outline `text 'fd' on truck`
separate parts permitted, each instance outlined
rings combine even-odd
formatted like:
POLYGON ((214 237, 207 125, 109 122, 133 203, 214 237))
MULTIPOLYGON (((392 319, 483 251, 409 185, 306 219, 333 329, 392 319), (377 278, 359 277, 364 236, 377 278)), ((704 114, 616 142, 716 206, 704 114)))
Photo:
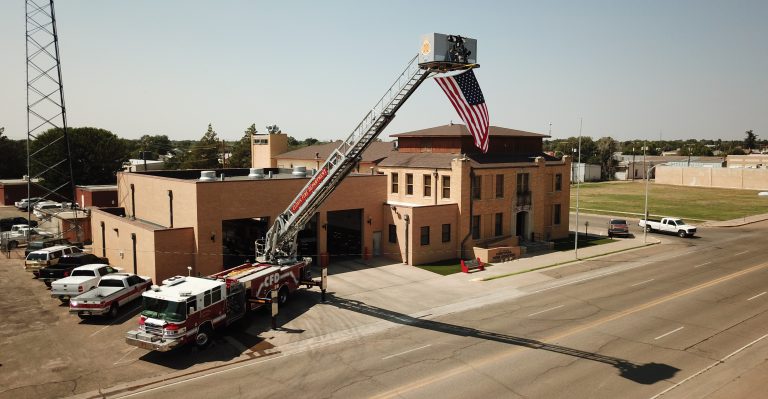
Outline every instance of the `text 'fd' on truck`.
POLYGON ((323 267, 321 281, 312 281, 309 271, 311 258, 298 259, 296 242, 298 234, 345 177, 352 171, 364 152, 393 119, 397 111, 421 84, 429 77, 436 74, 476 68, 477 40, 460 36, 433 33, 422 36, 419 53, 411 59, 406 68, 347 138, 329 156, 282 213, 278 215, 263 241, 256 243, 258 264, 246 264, 206 277, 187 277, 177 276, 163 281, 162 285, 144 293, 139 329, 126 333, 126 343, 147 349, 165 351, 185 343, 194 341, 196 345, 203 347, 209 343, 214 330, 242 318, 245 312, 266 303, 273 303, 273 318, 275 313, 274 302, 283 303, 288 295, 302 285, 320 287, 325 293, 327 269, 323 267))

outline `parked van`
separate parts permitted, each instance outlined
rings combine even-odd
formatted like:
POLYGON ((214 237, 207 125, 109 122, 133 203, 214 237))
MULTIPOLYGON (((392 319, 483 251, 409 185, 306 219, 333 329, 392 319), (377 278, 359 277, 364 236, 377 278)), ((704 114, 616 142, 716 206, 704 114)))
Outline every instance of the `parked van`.
POLYGON ((76 253, 82 252, 82 250, 74 246, 65 246, 62 245, 58 246, 54 246, 31 252, 29 254, 25 260, 25 271, 29 271, 33 273, 35 277, 39 277, 39 270, 44 267, 50 266, 56 264, 61 256, 76 253))
POLYGON ((61 203, 50 201, 41 202, 34 206, 34 210, 33 212, 36 217, 41 219, 55 213, 59 212, 63 210, 63 206, 61 203))

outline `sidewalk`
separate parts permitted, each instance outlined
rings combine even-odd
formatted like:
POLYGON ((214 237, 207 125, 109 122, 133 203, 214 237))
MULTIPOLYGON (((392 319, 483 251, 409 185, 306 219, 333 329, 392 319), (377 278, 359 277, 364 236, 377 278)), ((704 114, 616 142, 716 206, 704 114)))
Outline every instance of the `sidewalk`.
POLYGON ((768 220, 768 214, 761 214, 757 215, 753 215, 747 216, 743 218, 739 218, 725 221, 714 221, 703 224, 703 226, 712 227, 736 227, 744 225, 768 220))

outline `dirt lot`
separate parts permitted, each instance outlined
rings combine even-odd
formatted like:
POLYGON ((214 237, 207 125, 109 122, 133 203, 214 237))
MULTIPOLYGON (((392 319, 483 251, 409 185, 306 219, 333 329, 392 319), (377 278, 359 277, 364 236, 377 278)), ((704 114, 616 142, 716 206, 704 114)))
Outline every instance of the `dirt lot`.
MULTIPOLYGON (((241 360, 251 359, 273 347, 264 338, 269 327, 269 317, 261 311, 254 312, 245 320, 237 323, 224 334, 217 336, 209 348, 202 350, 191 347, 180 348, 168 353, 153 353, 127 345, 124 341, 124 333, 137 326, 138 303, 123 309, 114 321, 103 319, 83 321, 68 312, 68 307, 51 297, 45 285, 23 270, 23 248, 18 248, 7 258, 5 253, 0 254, 0 357, 0 398, 54 398, 87 392, 128 382, 180 371, 191 371, 213 368, 236 359, 241 360)), ((297 294, 282 313, 287 320, 297 316, 316 299, 297 294)), ((0 214, 14 212, 14 209, 2 208, 0 214)))

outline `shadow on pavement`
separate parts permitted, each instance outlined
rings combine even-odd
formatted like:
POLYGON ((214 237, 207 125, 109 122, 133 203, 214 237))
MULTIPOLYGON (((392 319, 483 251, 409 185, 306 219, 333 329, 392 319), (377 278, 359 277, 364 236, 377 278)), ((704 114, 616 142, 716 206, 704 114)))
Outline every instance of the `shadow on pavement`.
POLYGON ((619 372, 620 376, 640 384, 650 385, 660 381, 672 378, 679 370, 671 365, 657 363, 635 364, 627 360, 557 345, 549 344, 536 340, 502 334, 435 321, 415 318, 408 315, 369 305, 359 301, 346 299, 330 295, 328 303, 337 307, 401 324, 459 336, 471 337, 534 349, 548 351, 608 364, 616 368, 619 372))

